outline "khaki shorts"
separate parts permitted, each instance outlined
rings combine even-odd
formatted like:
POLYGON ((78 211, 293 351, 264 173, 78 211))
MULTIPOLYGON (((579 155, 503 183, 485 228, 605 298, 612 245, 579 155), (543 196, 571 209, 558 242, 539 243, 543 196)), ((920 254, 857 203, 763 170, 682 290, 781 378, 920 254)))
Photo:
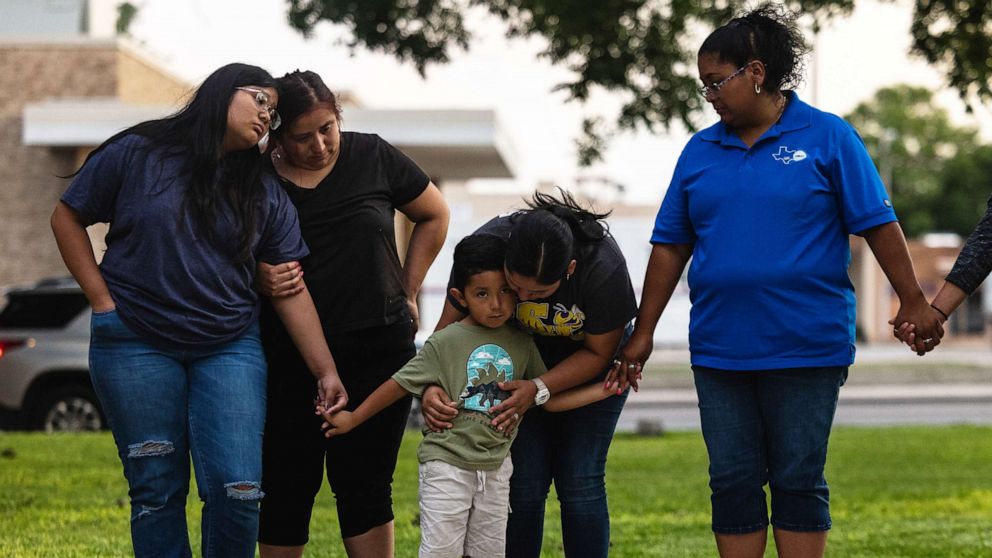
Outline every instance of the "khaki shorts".
POLYGON ((502 558, 505 554, 505 539, 507 518, 509 509, 509 481, 513 470, 512 461, 508 456, 498 470, 490 471, 466 470, 438 460, 429 461, 419 465, 419 489, 421 544, 419 554, 420 558, 460 558, 467 555, 473 558, 502 558))

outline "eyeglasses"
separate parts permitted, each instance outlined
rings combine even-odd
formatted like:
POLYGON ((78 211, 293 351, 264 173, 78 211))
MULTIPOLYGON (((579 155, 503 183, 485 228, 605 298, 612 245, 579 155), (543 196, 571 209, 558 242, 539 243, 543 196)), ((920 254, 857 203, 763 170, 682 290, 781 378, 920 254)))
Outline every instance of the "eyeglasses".
POLYGON ((248 87, 236 87, 236 89, 254 94, 254 100, 260 107, 265 109, 270 119, 269 127, 272 131, 276 129, 281 125, 281 117, 274 107, 269 104, 270 100, 269 95, 264 91, 259 89, 248 87))
POLYGON ((747 63, 739 68, 727 77, 719 82, 704 86, 699 89, 699 91, 704 98, 708 97, 710 94, 717 95, 723 86, 724 86, 734 78, 739 75, 748 67, 750 63, 747 63))

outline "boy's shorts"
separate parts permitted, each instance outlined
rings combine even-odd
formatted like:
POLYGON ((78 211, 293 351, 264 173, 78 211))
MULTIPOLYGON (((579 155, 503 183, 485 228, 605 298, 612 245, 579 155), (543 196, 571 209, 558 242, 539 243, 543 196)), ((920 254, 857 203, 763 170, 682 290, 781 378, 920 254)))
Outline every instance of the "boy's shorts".
POLYGON ((475 558, 502 558, 505 554, 506 526, 509 508, 509 483, 513 468, 512 461, 508 456, 498 470, 489 471, 467 470, 435 459, 419 465, 419 494, 421 537, 419 557, 441 558, 471 556, 475 558))

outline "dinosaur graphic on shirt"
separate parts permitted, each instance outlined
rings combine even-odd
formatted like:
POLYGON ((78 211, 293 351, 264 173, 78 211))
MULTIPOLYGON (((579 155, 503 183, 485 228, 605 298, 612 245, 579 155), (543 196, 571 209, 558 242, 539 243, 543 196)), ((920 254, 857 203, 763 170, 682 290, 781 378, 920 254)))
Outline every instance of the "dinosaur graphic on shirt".
POLYGON ((493 406, 508 398, 510 394, 497 386, 501 382, 506 382, 514 380, 514 369, 512 360, 506 350, 496 344, 485 344, 473 350, 468 360, 466 370, 466 385, 460 397, 464 402, 463 408, 476 411, 487 412, 493 406))
POLYGON ((488 400, 490 406, 496 405, 503 400, 509 397, 510 393, 499 388, 498 383, 506 381, 505 374, 501 372, 490 362, 485 369, 476 369, 479 373, 479 377, 471 379, 469 383, 461 395, 461 399, 468 399, 477 395, 481 395, 479 403, 484 406, 488 400))

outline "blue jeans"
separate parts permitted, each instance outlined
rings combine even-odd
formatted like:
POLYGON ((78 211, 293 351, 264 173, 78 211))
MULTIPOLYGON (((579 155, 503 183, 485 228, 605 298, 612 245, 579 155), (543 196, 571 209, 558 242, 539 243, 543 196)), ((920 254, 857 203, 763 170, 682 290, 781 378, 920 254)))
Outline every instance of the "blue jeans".
POLYGON ((191 456, 202 503, 202 550, 205 557, 253 557, 255 552, 261 473, 261 448, 266 396, 266 367, 256 324, 238 339, 220 345, 194 350, 166 350, 149 344, 131 331, 113 311, 93 315, 91 326, 90 375, 110 425, 129 486, 132 539, 135 557, 191 557, 185 510, 189 486, 189 465, 191 456))
POLYGON ((753 371, 732 371, 693 366, 703 434, 710 460, 710 478, 713 532, 721 534, 743 534, 767 529, 769 522, 763 485, 768 484, 771 495, 772 525, 783 530, 806 532, 830 530, 829 489, 823 474, 829 437, 840 389, 847 377, 848 367, 802 368, 753 371))
POLYGON ((623 394, 567 412, 551 413, 537 407, 528 411, 511 450, 514 469, 510 484, 510 513, 507 527, 506 556, 511 558, 540 556, 543 537, 545 503, 553 479, 561 506, 562 535, 565 556, 606 557, 609 551, 610 523, 605 483, 606 459, 617 422, 627 396, 623 394))

